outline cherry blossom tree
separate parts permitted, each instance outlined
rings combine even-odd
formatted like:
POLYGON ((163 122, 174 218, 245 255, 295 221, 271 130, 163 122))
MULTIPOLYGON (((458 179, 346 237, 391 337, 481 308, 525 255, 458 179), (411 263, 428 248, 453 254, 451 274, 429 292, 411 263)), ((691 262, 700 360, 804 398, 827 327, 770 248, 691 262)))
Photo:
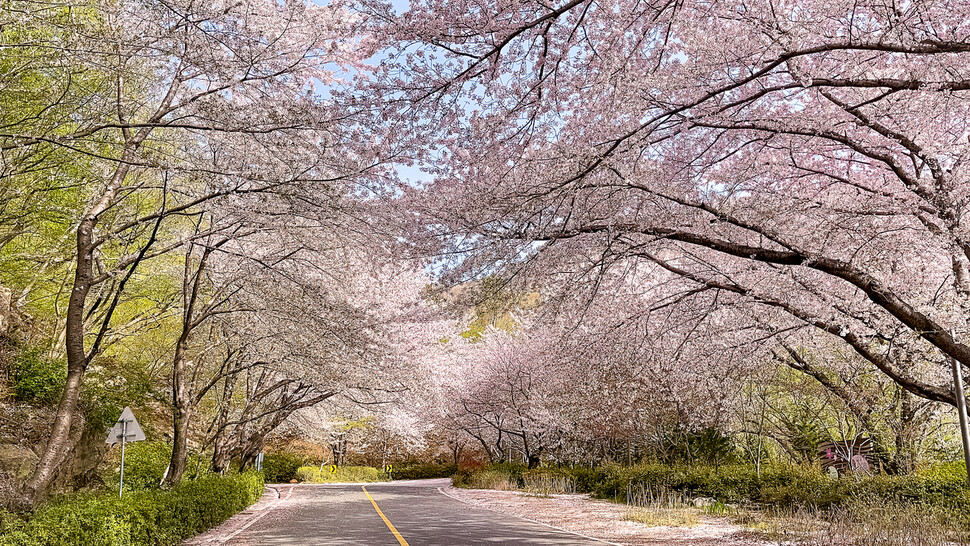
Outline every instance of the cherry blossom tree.
POLYGON ((58 9, 25 2, 15 24, 41 31, 19 35, 22 40, 3 47, 54 50, 63 72, 77 77, 58 78, 20 119, 10 118, 0 130, 0 144, 6 172, 23 172, 39 166, 29 160, 32 150, 55 150, 61 159, 74 160, 85 170, 72 194, 73 278, 65 311, 64 340, 68 364, 67 382, 49 439, 27 489, 33 503, 43 498, 70 445, 70 431, 79 424, 78 401, 86 368, 111 337, 114 313, 125 303, 125 288, 144 264, 193 240, 215 234, 215 225, 191 229, 203 203, 224 197, 282 192, 294 185, 325 184, 358 171, 366 160, 346 148, 338 160, 333 152, 349 131, 337 130, 340 114, 315 89, 335 82, 334 70, 355 65, 372 49, 354 33, 359 17, 335 5, 319 6, 308 2, 218 2, 90 2, 60 21, 52 16, 58 9))
MULTIPOLYGON (((458 280, 496 271, 552 294, 563 289, 586 293, 590 302, 614 275, 638 282, 674 282, 652 272, 662 270, 678 278, 678 301, 702 311, 709 301, 738 311, 724 317, 756 343, 771 335, 781 340, 813 330, 839 340, 908 392, 929 400, 956 403, 946 375, 947 357, 970 367, 970 346, 965 345, 970 246, 964 215, 967 206, 968 32, 966 7, 940 1, 901 3, 883 0, 808 2, 617 2, 500 3, 487 9, 466 0, 417 1, 400 17, 372 6, 375 19, 399 40, 373 87, 389 100, 381 105, 388 127, 406 126, 424 150, 413 155, 434 178, 426 187, 405 190, 416 213, 412 240, 431 239, 447 252, 449 269, 458 280)), ((585 322, 608 320, 608 315, 585 315, 585 322)))

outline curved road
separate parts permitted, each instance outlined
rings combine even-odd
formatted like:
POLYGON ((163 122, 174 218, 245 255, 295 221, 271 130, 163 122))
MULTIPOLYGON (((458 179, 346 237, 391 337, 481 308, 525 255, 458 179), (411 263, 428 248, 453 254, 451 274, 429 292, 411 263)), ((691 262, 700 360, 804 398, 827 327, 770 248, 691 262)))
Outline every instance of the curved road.
POLYGON ((275 485, 279 498, 274 494, 218 528, 188 542, 197 545, 229 544, 242 546, 269 545, 386 545, 390 546, 457 545, 593 545, 601 542, 532 522, 469 505, 445 495, 440 489, 449 485, 449 479, 439 480, 421 480, 368 484, 275 485))

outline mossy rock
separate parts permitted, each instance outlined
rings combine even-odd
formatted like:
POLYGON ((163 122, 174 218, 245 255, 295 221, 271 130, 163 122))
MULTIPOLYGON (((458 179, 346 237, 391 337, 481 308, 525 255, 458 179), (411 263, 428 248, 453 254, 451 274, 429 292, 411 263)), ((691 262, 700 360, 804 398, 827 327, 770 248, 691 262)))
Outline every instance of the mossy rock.
POLYGON ((13 476, 18 480, 25 481, 31 476, 38 462, 38 457, 30 449, 16 445, 8 444, 0 444, 0 470, 4 471, 13 476))

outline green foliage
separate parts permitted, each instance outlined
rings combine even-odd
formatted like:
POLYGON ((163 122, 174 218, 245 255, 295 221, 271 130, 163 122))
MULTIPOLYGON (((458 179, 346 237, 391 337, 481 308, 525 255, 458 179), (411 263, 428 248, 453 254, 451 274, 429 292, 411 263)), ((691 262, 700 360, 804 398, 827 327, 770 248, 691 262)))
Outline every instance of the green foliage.
MULTIPOLYGON (((128 405, 136 408, 146 402, 152 390, 148 369, 138 363, 105 356, 101 356, 90 364, 85 377, 82 402, 88 427, 106 429, 114 425, 123 408, 128 405)), ((150 421, 146 420, 144 425, 148 425, 150 421)))
POLYGON ((47 356, 43 349, 34 347, 21 351, 14 362, 12 368, 11 381, 15 397, 20 401, 41 405, 51 405, 56 404, 64 388, 66 379, 66 361, 62 359, 53 359, 47 356))
POLYGON ((538 296, 534 294, 516 294, 507 287, 507 281, 495 276, 490 276, 483 279, 478 287, 477 302, 474 307, 474 315, 466 330, 462 332, 461 336, 472 341, 480 341, 490 328, 494 328, 511 333, 516 331, 521 327, 515 316, 515 311, 531 309, 538 304, 538 296))
POLYGON ((457 465, 449 465, 429 463, 423 464, 406 465, 398 466, 396 465, 392 467, 392 479, 398 480, 445 478, 453 476, 457 471, 457 465))
POLYGON ((279 452, 265 455, 262 465, 262 471, 267 483, 286 483, 293 479, 297 479, 297 472, 306 462, 303 457, 289 452, 279 452))
MULTIPOLYGON (((171 460, 172 448, 169 444, 161 441, 142 441, 127 444, 125 451, 124 485, 126 490, 132 491, 146 489, 158 488, 166 468, 171 460)), ((117 458, 109 482, 118 483, 120 466, 120 448, 116 454, 117 458)))
POLYGON ((513 479, 520 484, 522 483, 524 474, 530 470, 526 464, 514 462, 502 462, 489 465, 489 469, 507 473, 513 479))
POLYGON ((594 493, 599 497, 623 499, 630 487, 639 484, 656 487, 663 487, 695 497, 712 497, 721 502, 753 501, 767 505, 816 509, 842 506, 854 499, 867 498, 890 502, 917 503, 947 505, 967 494, 966 475, 948 468, 928 470, 924 472, 906 476, 875 475, 834 479, 813 466, 777 466, 764 468, 759 475, 751 466, 739 465, 725 466, 717 469, 707 466, 670 466, 650 464, 628 467, 606 467, 604 477, 591 489, 579 489, 594 493))
POLYGON ((569 473, 575 478, 577 491, 587 493, 595 491, 597 484, 601 482, 605 479, 607 474, 606 470, 602 468, 582 467, 574 467, 568 469, 569 473))
POLYGON ((816 505, 826 502, 824 493, 838 483, 816 468, 788 466, 763 469, 759 476, 752 467, 741 465, 724 466, 717 469, 709 466, 695 465, 676 465, 642 464, 628 467, 614 466, 606 468, 604 477, 591 492, 601 497, 624 499, 627 491, 633 486, 640 485, 664 488, 691 496, 712 497, 722 502, 736 502, 742 500, 751 500, 759 502, 816 505))
POLYGON ((28 522, 19 525, 17 529, 0 536, 0 546, 58 545, 109 546, 146 545, 174 545, 220 523, 260 499, 263 488, 262 476, 257 473, 247 473, 226 477, 211 475, 198 480, 184 482, 171 491, 145 490, 127 494, 121 499, 115 494, 82 494, 55 500, 39 509, 28 522))
POLYGON ((458 487, 477 489, 514 489, 524 486, 523 474, 529 470, 526 465, 519 463, 495 463, 484 468, 474 469, 459 469, 453 478, 453 484, 458 487))
POLYGON ((387 480, 388 476, 376 468, 361 466, 337 466, 336 471, 331 473, 330 465, 324 465, 322 473, 319 467, 311 466, 300 467, 297 471, 297 478, 300 482, 311 483, 365 483, 383 481, 387 480))
POLYGON ((665 440, 667 447, 662 458, 666 462, 670 464, 708 464, 716 466, 727 463, 735 462, 737 458, 736 450, 731 437, 716 427, 708 427, 697 431, 690 430, 674 429, 669 432, 665 440))
MULTIPOLYGON (((149 489, 158 489, 165 471, 171 460, 172 448, 170 444, 162 441, 141 441, 127 444, 125 456, 125 468, 124 485, 126 491, 135 491, 149 489)), ((191 453, 187 462, 186 469, 182 480, 189 480, 211 475, 208 458, 205 454, 191 453)), ((121 449, 116 447, 112 454, 111 466, 102 476, 106 483, 112 488, 117 489, 120 477, 121 449)))

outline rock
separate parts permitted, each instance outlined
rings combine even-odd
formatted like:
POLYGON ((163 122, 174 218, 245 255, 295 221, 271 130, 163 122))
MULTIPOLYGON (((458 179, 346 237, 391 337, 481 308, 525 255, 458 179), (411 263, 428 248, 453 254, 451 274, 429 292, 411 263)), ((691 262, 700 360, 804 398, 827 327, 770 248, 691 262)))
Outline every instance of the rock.
POLYGON ((39 458, 30 449, 10 444, 0 444, 0 469, 16 477, 16 479, 26 481, 33 472, 36 467, 39 458))
POLYGON ((0 334, 7 334, 11 329, 11 325, 13 321, 12 313, 12 290, 0 286, 0 334))
POLYGON ((695 508, 705 508, 713 505, 717 502, 716 499, 708 497, 700 497, 693 499, 692 504, 695 508))

